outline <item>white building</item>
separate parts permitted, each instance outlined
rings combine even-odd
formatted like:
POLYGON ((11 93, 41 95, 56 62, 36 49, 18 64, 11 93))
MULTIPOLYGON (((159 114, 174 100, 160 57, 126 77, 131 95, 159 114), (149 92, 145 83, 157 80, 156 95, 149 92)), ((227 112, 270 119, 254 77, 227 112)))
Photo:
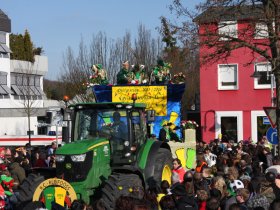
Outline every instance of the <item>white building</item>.
POLYGON ((55 134, 56 128, 48 126, 40 126, 48 124, 47 112, 53 113, 49 121, 53 121, 52 117, 54 117, 59 110, 59 103, 51 104, 52 108, 45 107, 44 104, 48 104, 49 107, 51 102, 45 103, 46 99, 43 89, 43 78, 46 74, 48 70, 48 58, 45 56, 35 56, 35 62, 33 63, 25 61, 13 60, 9 59, 12 52, 10 49, 9 36, 11 32, 11 21, 5 13, 0 10, 0 145, 10 145, 25 144, 17 138, 23 136, 28 143, 29 121, 30 118, 30 129, 32 136, 32 142, 37 140, 36 144, 40 144, 36 138, 37 135, 42 135, 55 134))

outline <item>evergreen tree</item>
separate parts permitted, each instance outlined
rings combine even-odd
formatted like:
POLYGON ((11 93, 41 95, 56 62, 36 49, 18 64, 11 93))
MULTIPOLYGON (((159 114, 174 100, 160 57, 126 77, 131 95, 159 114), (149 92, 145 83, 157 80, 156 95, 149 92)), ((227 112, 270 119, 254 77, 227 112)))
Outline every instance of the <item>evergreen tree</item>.
POLYGON ((10 49, 12 50, 11 59, 15 60, 19 60, 28 61, 33 63, 34 61, 34 55, 40 55, 44 52, 42 47, 35 48, 31 40, 31 38, 29 33, 26 29, 24 35, 20 34, 11 34, 10 37, 10 49))
POLYGON ((23 39, 24 37, 24 56, 25 54, 24 60, 29 61, 33 63, 34 61, 33 47, 33 43, 32 43, 30 35, 28 31, 26 29, 25 32, 23 39))
POLYGON ((13 53, 11 55, 11 59, 18 60, 24 60, 24 40, 22 35, 20 33, 19 35, 11 34, 10 37, 10 47, 13 53))

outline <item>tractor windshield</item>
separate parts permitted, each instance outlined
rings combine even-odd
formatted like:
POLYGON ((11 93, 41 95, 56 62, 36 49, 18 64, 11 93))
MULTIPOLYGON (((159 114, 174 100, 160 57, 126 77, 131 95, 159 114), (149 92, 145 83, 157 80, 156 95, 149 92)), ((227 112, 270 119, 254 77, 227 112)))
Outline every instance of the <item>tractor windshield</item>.
POLYGON ((74 141, 77 141, 87 139, 93 139, 103 137, 105 137, 109 139, 113 138, 117 140, 121 140, 123 141, 128 139, 127 113, 125 109, 121 110, 116 111, 116 110, 101 109, 95 110, 97 109, 82 109, 77 111, 75 120, 74 135, 74 141))

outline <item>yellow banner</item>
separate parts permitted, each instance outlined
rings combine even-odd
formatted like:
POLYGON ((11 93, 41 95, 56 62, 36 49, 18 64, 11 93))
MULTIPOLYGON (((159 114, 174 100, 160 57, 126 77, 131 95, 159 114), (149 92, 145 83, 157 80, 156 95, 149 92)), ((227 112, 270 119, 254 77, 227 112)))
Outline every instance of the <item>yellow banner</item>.
POLYGON ((155 110, 157 116, 166 116, 167 112, 167 87, 165 86, 118 86, 116 87, 112 87, 112 102, 125 102, 132 103, 132 99, 131 98, 132 94, 137 94, 137 103, 144 103, 147 105, 147 109, 150 110, 152 109, 155 110))

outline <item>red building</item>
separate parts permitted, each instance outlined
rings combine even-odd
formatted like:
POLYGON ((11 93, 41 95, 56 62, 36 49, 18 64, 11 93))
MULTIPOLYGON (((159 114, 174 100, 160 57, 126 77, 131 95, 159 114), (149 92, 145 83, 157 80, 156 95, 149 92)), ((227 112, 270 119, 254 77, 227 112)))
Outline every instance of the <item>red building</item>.
MULTIPOLYGON (((272 105, 273 91, 271 84, 275 80, 271 73, 271 67, 264 57, 258 55, 247 47, 243 47, 238 49, 233 50, 227 58, 217 57, 211 61, 200 65, 200 99, 201 127, 202 139, 207 142, 216 138, 221 134, 223 139, 238 141, 251 138, 255 143, 260 138, 265 135, 267 130, 270 126, 264 111, 262 107, 268 107, 272 105), (251 77, 255 70, 262 74, 260 79, 251 77)), ((257 44, 264 43, 268 43, 266 25, 258 21, 251 25, 252 11, 248 11, 247 15, 227 15, 217 21, 213 19, 206 18, 210 11, 207 11, 198 17, 196 21, 199 25, 200 42, 203 43, 208 37, 203 36, 210 31, 217 34, 215 41, 218 46, 230 41, 230 37, 241 39, 257 44)), ((215 47, 209 48, 209 46, 201 45, 199 53, 201 58, 205 55, 210 55, 214 53, 215 47)))

